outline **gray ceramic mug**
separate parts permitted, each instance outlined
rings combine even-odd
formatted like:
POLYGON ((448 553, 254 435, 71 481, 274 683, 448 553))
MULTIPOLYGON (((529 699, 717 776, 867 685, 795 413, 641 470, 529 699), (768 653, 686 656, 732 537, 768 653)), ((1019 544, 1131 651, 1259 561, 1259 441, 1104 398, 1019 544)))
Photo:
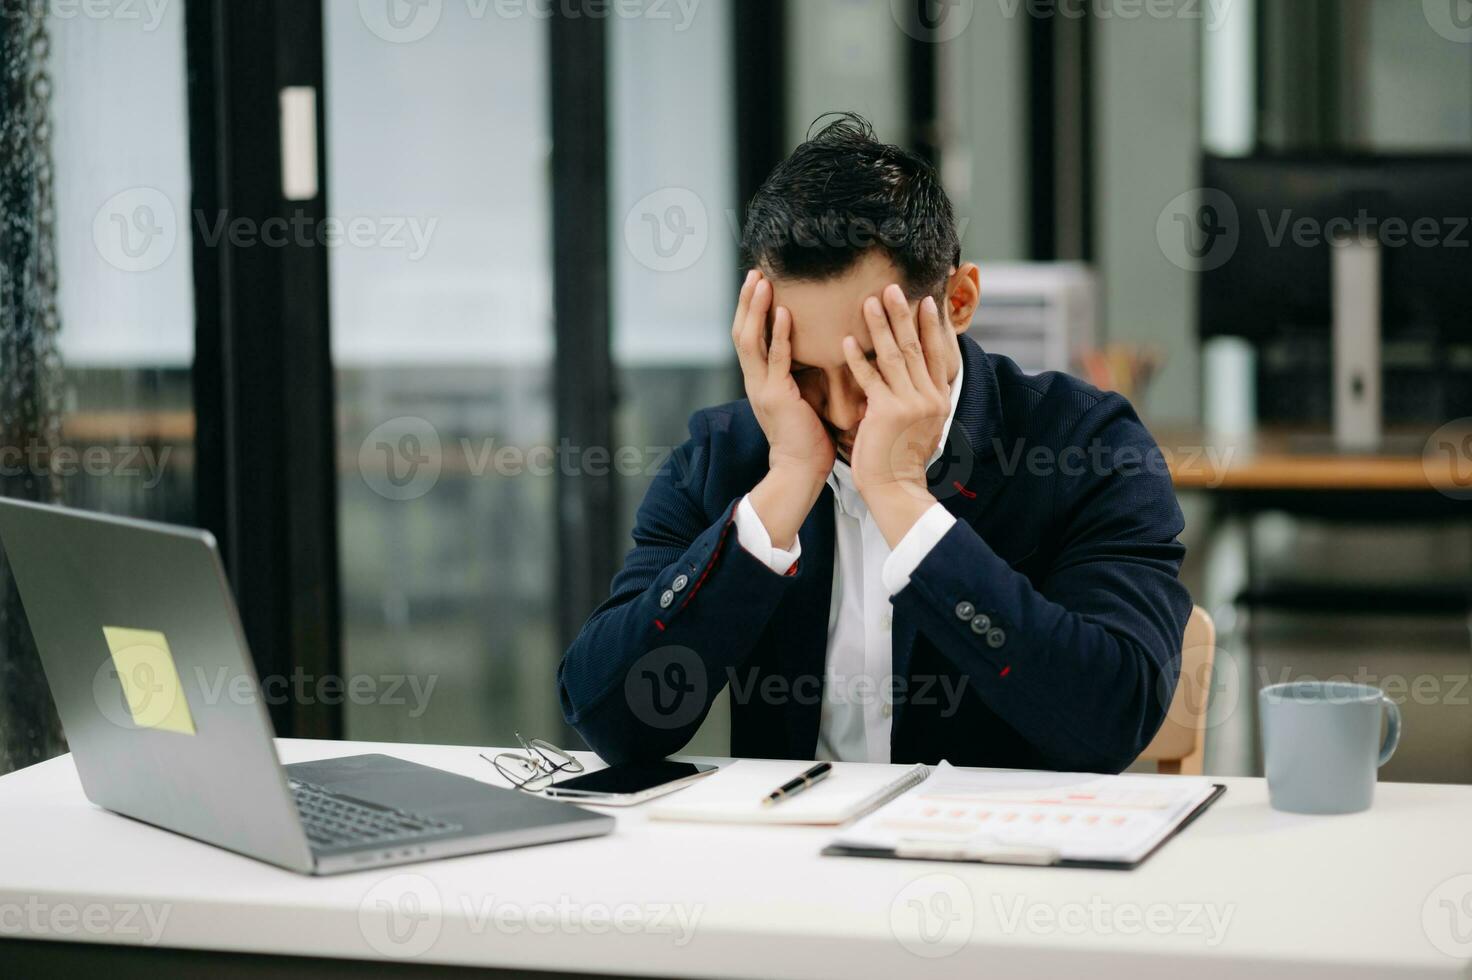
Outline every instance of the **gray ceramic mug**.
POLYGON ((1356 813, 1371 807, 1378 768, 1391 758, 1400 739, 1401 719, 1399 708, 1379 688, 1345 682, 1299 681, 1269 686, 1259 691, 1259 712, 1271 806, 1282 811, 1312 814, 1356 813), (1380 734, 1382 713, 1386 715, 1386 729, 1383 741, 1380 734))

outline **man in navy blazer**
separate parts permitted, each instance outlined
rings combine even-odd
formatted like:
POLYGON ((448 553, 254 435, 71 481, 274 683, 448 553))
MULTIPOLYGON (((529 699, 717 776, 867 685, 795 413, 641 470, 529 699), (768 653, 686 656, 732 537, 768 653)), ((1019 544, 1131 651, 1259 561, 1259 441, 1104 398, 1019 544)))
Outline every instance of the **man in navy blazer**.
POLYGON ((609 762, 655 759, 683 749, 723 689, 731 692, 731 754, 746 757, 859 760, 1111 772, 1126 768, 1153 738, 1171 702, 1191 599, 1178 579, 1183 521, 1161 453, 1126 400, 1061 373, 1029 374, 965 337, 979 294, 979 270, 961 259, 951 204, 927 164, 899 148, 880 144, 862 119, 844 115, 811 137, 775 170, 750 204, 742 246, 752 268, 741 291, 732 333, 749 397, 692 415, 689 441, 675 450, 642 502, 625 565, 561 663, 559 688, 566 719, 609 762))

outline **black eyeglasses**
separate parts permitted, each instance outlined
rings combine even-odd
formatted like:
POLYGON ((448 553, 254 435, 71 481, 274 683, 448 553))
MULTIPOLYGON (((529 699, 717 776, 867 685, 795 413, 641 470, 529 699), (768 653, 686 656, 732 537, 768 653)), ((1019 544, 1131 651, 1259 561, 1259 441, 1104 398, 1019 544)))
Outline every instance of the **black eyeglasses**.
POLYGON ((480 752, 480 757, 494 766, 500 774, 510 782, 515 789, 531 792, 539 792, 549 786, 557 774, 562 772, 579 773, 584 770, 584 765, 569 753, 543 739, 526 739, 516 732, 515 736, 525 753, 502 752, 491 758, 480 752))

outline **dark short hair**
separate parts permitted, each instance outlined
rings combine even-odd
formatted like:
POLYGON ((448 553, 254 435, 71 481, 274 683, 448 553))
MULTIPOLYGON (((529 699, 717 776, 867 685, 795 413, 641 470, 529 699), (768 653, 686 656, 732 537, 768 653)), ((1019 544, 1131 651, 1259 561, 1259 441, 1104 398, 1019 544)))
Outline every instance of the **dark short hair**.
POLYGON ((912 298, 928 294, 939 295, 952 268, 960 264, 960 248, 952 205, 932 167, 921 158, 897 146, 879 142, 870 123, 856 113, 827 113, 813 122, 805 141, 774 169, 748 204, 741 245, 744 265, 761 267, 776 278, 819 281, 841 275, 874 248, 888 256, 902 273, 904 290, 912 298))

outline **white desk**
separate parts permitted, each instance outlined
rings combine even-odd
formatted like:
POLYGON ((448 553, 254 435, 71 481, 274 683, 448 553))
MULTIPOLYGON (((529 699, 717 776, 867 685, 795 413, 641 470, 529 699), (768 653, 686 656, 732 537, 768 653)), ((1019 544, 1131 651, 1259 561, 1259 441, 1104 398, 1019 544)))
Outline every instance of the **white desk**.
MULTIPOLYGON (((819 857, 830 830, 649 823, 636 808, 620 813, 611 837, 323 878, 307 878, 108 814, 85 801, 69 756, 0 777, 0 936, 298 955, 593 973, 698 976, 889 978, 916 975, 976 978, 1071 976, 1147 978, 1302 977, 1472 976, 1472 787, 1382 783, 1371 812, 1313 819, 1270 810, 1261 779, 1228 779, 1229 792, 1194 825, 1133 873, 819 857), (932 944, 920 939, 917 909, 926 909, 932 944), (409 913, 390 920, 381 901, 409 913)), ((472 748, 282 740, 279 751, 286 762, 379 750, 492 781, 497 778, 472 748)))

